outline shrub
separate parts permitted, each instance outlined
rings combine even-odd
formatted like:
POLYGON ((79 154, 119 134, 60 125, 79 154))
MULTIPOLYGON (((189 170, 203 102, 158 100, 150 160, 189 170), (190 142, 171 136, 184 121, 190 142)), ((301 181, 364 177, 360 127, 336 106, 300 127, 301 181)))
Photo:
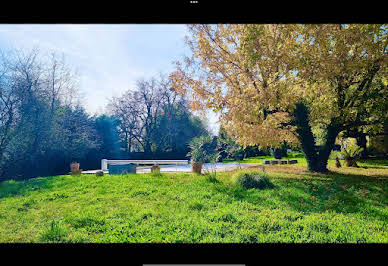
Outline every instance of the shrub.
POLYGON ((348 139, 342 141, 342 148, 341 153, 343 156, 348 167, 358 167, 357 163, 356 163, 355 159, 359 157, 359 156, 363 150, 363 148, 359 147, 356 143, 355 139, 348 138, 348 139))
POLYGON ((279 148, 275 148, 273 152, 275 160, 276 159, 282 159, 283 157, 287 157, 287 151, 286 151, 283 149, 279 148))
POLYGON ((235 182, 240 185, 246 189, 255 188, 260 189, 273 188, 274 186, 267 176, 264 172, 241 172, 243 173, 238 173, 234 178, 235 182))

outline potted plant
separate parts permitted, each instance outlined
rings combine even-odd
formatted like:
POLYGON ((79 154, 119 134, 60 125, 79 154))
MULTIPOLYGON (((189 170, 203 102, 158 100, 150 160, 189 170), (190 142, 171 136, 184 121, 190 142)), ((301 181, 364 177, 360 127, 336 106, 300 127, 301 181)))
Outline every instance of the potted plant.
POLYGON ((191 161, 192 171, 195 173, 201 174, 203 163, 212 161, 216 158, 218 154, 217 147, 217 143, 216 139, 209 136, 202 136, 193 139, 189 144, 191 151, 187 155, 191 157, 191 161))
POLYGON ((70 165, 70 169, 72 174, 79 174, 83 171, 79 169, 80 165, 78 162, 73 161, 70 165))
POLYGON ((151 172, 154 173, 160 173, 160 168, 159 164, 156 164, 151 167, 151 172))
POLYGON ((358 167, 358 166, 355 160, 360 154, 363 150, 363 148, 359 147, 352 139, 342 140, 342 148, 341 153, 343 156, 345 160, 345 163, 347 167, 358 167))
POLYGON ((74 161, 70 164, 70 166, 71 172, 76 171, 80 170, 79 169, 80 164, 74 161))

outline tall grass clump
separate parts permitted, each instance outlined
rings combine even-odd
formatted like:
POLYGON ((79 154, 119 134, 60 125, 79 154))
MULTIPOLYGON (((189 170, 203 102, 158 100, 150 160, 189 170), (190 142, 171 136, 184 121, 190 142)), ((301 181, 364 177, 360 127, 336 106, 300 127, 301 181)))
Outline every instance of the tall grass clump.
POLYGON ((262 190, 263 189, 267 189, 272 188, 274 187, 273 183, 269 180, 265 172, 240 172, 234 176, 234 181, 235 183, 240 185, 246 189, 254 188, 262 190))
POLYGON ((65 229, 59 225, 60 224, 53 220, 52 221, 48 229, 42 234, 41 233, 40 240, 43 242, 64 242, 67 235, 67 233, 65 229))

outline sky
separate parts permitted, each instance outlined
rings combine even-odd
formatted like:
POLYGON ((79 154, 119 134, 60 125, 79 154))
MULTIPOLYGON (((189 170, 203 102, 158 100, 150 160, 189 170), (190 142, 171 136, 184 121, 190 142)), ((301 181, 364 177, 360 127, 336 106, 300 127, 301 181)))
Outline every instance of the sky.
MULTIPOLYGON (((41 51, 54 52, 64 54, 66 62, 79 73, 80 77, 79 85, 84 97, 83 105, 90 114, 99 114, 103 113, 109 98, 120 95, 125 91, 134 87, 137 79, 157 76, 161 73, 167 75, 174 70, 174 61, 180 61, 190 52, 184 41, 184 37, 187 33, 186 26, 182 24, 0 24, 0 50, 37 48, 41 51)), ((216 134, 219 128, 216 115, 209 110, 207 117, 212 131, 216 134)))

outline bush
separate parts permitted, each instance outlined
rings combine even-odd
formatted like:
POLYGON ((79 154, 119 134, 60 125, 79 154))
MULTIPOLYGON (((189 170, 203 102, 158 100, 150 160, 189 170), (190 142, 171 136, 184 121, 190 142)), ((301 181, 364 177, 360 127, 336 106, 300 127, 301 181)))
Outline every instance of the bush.
POLYGON ((242 153, 238 153, 234 155, 233 154, 233 158, 236 160, 243 160, 244 158, 244 154, 242 153))
POLYGON ((360 155, 363 150, 363 148, 359 147, 356 143, 355 139, 349 138, 342 141, 342 148, 341 153, 343 156, 345 160, 346 164, 346 166, 351 167, 358 167, 358 166, 355 160, 357 157, 358 159, 360 155))
POLYGON ((285 149, 275 148, 273 154, 274 154, 274 158, 277 159, 282 159, 283 157, 287 157, 287 151, 283 150, 285 149))
POLYGON ((245 188, 245 189, 256 188, 261 190, 262 189, 273 188, 274 186, 267 176, 264 172, 241 172, 243 173, 239 173, 234 177, 235 183, 239 184, 245 188))

